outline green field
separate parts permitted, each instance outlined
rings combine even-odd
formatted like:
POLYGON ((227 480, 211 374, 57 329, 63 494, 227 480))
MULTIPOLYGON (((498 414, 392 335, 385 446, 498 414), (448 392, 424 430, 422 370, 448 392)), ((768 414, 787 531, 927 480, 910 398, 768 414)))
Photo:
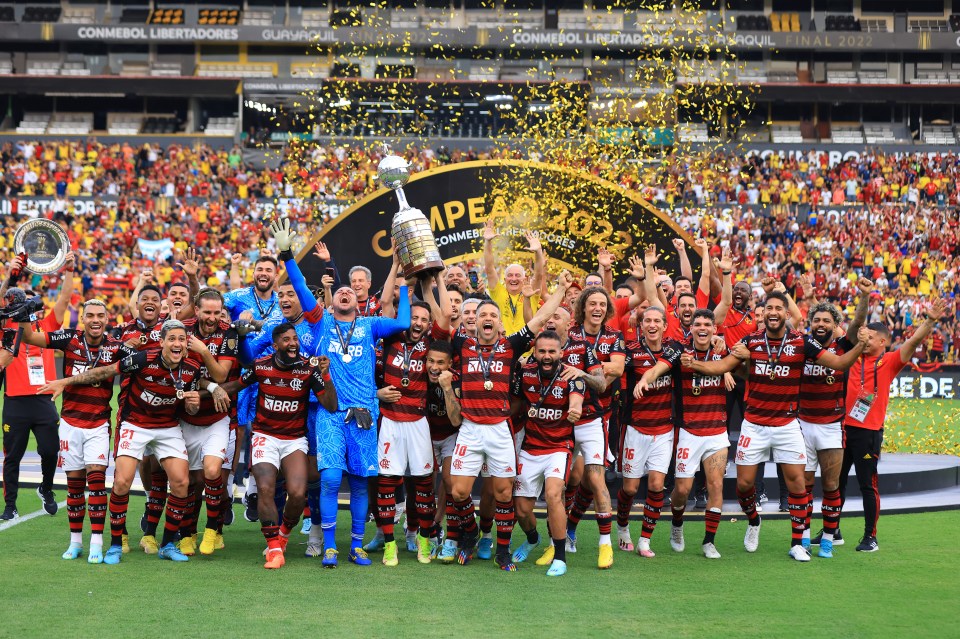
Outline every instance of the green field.
MULTIPOLYGON (((226 550, 177 565, 132 551, 119 566, 89 566, 82 559, 70 562, 59 559, 68 539, 65 514, 26 521, 0 533, 0 572, 4 581, 3 637, 144 637, 166 632, 178 637, 206 637, 222 633, 239 636, 404 637, 602 637, 665 636, 670 638, 725 636, 786 637, 922 637, 955 633, 956 601, 960 600, 959 561, 955 545, 960 512, 886 516, 880 521, 880 551, 874 554, 855 553, 851 543, 837 549, 835 559, 799 564, 786 558, 789 533, 786 521, 765 521, 760 550, 751 556, 741 548, 745 522, 722 521, 716 543, 724 558, 709 562, 698 553, 703 523, 687 522, 687 553, 673 554, 668 545, 668 520, 661 521, 652 543, 658 557, 646 560, 617 550, 614 568, 602 572, 595 569, 596 526, 585 520, 580 530, 580 552, 570 556, 570 570, 565 577, 548 579, 541 568, 526 563, 514 575, 497 571, 489 561, 465 566, 419 565, 412 554, 403 551, 399 568, 388 569, 379 564, 380 553, 373 554, 375 564, 367 569, 347 564, 334 571, 320 569, 318 560, 302 559, 299 532, 291 542, 287 567, 272 573, 261 568, 263 540, 256 525, 243 521, 236 505, 237 521, 226 532, 226 550)), ((130 511, 134 529, 142 507, 142 499, 134 499, 130 511)))
MULTIPOLYGON (((904 400, 892 399, 890 404, 885 432, 884 450, 891 452, 915 452, 960 455, 960 400, 904 400)), ((28 450, 35 451, 35 442, 31 436, 28 450)))

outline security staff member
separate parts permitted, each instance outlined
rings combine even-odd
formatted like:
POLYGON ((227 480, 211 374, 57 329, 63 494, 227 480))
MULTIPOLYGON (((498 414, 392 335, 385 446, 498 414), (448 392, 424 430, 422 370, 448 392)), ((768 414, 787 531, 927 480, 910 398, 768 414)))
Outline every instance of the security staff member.
MULTIPOLYGON (((15 358, 9 349, 0 351, 0 365, 4 370, 4 395, 2 422, 4 456, 2 473, 5 507, 0 520, 10 520, 17 517, 17 503, 20 463, 25 452, 31 430, 34 434, 41 459, 42 480, 37 492, 47 513, 53 515, 57 513, 58 507, 52 488, 59 452, 59 416, 50 394, 37 395, 38 388, 58 378, 53 350, 39 348, 22 343, 15 358)), ((67 255, 63 273, 63 284, 53 310, 34 323, 34 331, 47 332, 58 330, 61 326, 74 288, 74 256, 72 252, 67 255)), ((8 273, 19 273, 24 266, 19 256, 8 264, 8 273)), ((10 277, 0 289, 4 299, 8 288, 15 287, 17 277, 10 277)), ((19 326, 9 319, 4 326, 4 332, 15 332, 19 326)))

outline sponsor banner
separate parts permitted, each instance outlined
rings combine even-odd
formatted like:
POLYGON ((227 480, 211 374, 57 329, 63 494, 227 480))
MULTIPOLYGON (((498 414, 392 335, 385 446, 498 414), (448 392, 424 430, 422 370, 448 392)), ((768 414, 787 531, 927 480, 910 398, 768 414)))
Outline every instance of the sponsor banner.
POLYGON ((927 372, 923 372, 906 368, 897 375, 891 387, 890 397, 910 399, 957 399, 960 395, 960 367, 954 366, 945 366, 942 370, 927 372))
MULTIPOLYGON (((670 241, 676 236, 687 237, 669 217, 632 192, 594 176, 543 163, 507 160, 467 162, 434 169, 414 175, 404 190, 410 205, 420 209, 429 221, 441 255, 448 264, 482 259, 482 226, 489 216, 495 218, 500 236, 495 246, 501 260, 524 260, 533 257, 526 250, 525 231, 538 231, 553 269, 569 268, 579 275, 596 269, 597 250, 605 245, 619 260, 614 270, 617 277, 624 275, 627 255, 640 254, 646 244, 657 244, 661 258, 658 267, 677 273, 676 252, 670 241)), ((390 233, 392 218, 399 207, 395 193, 383 188, 351 206, 306 243, 298 261, 309 282, 318 282, 324 273, 311 248, 317 240, 324 240, 342 270, 359 263, 371 269, 375 283, 384 281, 391 262, 390 233)))
POLYGON ((38 197, 28 196, 30 197, 0 198, 0 215, 21 215, 33 218, 39 215, 48 216, 52 213, 68 213, 72 210, 78 214, 86 216, 94 214, 98 207, 117 208, 117 198, 112 196, 64 198, 38 197))

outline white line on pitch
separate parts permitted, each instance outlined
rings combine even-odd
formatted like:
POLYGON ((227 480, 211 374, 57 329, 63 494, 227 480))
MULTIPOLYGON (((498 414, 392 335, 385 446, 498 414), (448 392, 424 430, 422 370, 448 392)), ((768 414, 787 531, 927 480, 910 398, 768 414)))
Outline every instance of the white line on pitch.
MULTIPOLYGON (((42 509, 36 511, 7 522, 0 524, 0 532, 1 532, 26 521, 48 514, 42 509)), ((66 507, 66 501, 58 502, 58 506, 61 510, 66 507)))

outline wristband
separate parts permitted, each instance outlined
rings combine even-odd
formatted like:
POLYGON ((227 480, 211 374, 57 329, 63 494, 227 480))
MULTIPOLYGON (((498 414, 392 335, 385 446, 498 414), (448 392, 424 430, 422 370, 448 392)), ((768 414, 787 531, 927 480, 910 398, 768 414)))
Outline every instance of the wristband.
POLYGON ((219 389, 219 384, 216 383, 212 381, 210 381, 207 386, 207 391, 212 394, 218 387, 219 389))
POLYGON ((295 257, 291 249, 287 249, 279 252, 278 256, 280 260, 284 262, 295 259, 295 257))
POLYGON ((322 380, 326 383, 331 382, 332 380, 328 370, 327 372, 323 373, 322 378, 322 380))

